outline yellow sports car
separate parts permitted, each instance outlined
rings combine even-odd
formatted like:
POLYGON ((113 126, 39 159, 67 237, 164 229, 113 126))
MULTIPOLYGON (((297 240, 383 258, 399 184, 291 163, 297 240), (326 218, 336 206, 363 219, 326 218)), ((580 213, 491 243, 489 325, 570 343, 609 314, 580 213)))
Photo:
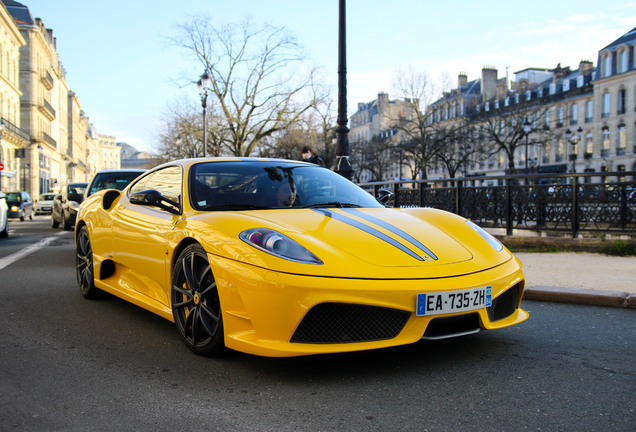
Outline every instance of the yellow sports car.
POLYGON ((357 186, 328 169, 302 162, 251 158, 184 159, 159 166, 136 179, 124 190, 102 190, 83 202, 75 225, 77 278, 81 293, 89 299, 104 290, 174 322, 181 338, 190 350, 201 355, 217 355, 227 348, 263 356, 280 357, 374 349, 462 335, 510 326, 528 319, 528 314, 519 308, 525 284, 520 262, 497 240, 472 222, 453 214, 429 208, 392 209, 385 206, 357 186))

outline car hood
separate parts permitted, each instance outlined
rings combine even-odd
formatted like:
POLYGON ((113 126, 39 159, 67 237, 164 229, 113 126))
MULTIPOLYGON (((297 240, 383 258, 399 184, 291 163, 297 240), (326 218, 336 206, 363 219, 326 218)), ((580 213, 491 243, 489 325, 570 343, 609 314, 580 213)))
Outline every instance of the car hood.
POLYGON ((293 209, 243 212, 224 212, 208 213, 192 218, 187 225, 202 235, 202 243, 208 252, 225 257, 281 272, 323 276, 390 279, 446 277, 477 272, 499 265, 511 259, 512 255, 506 250, 497 253, 482 237, 466 224, 464 219, 446 212, 434 213, 432 219, 423 214, 387 208, 344 209, 293 209), (238 239, 240 232, 252 228, 267 228, 275 230, 295 240, 323 261, 322 265, 303 264, 285 260, 263 252, 238 239), (437 218, 446 222, 438 223, 437 218))

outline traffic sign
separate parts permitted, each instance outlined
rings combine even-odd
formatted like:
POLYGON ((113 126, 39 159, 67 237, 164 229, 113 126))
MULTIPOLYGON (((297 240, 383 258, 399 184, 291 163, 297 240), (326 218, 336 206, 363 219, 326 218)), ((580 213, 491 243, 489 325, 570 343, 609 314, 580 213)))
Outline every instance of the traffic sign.
POLYGON ((5 168, 3 163, 0 163, 0 171, 4 170, 4 168, 5 168))

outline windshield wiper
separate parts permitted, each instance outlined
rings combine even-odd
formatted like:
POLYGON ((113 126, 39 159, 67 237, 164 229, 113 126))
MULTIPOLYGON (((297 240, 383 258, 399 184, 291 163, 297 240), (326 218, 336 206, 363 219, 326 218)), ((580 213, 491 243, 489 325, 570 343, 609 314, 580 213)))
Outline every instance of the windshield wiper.
POLYGON ((205 211, 220 210, 253 210, 266 209, 270 209, 270 207, 248 204, 221 204, 217 205, 207 205, 200 208, 205 211))
POLYGON ((302 207, 303 208, 327 208, 331 207, 342 208, 359 208, 363 206, 361 206, 353 203, 339 202, 328 202, 326 203, 319 203, 307 205, 302 207))

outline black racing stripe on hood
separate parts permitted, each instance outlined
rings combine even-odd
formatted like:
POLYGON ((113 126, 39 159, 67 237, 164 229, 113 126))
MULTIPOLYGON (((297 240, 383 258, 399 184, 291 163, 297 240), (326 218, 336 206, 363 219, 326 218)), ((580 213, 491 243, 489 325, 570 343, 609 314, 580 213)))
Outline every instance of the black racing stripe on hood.
POLYGON ((412 236, 400 229, 380 219, 362 212, 357 209, 350 208, 348 209, 342 209, 342 210, 355 216, 373 223, 387 230, 409 242, 426 253, 435 260, 439 258, 428 248, 412 236))
POLYGON ((420 261, 426 261, 421 257, 410 249, 383 233, 375 229, 355 220, 340 214, 324 209, 311 209, 314 211, 322 214, 331 218, 347 224, 361 230, 378 238, 388 243, 404 252, 414 258, 420 261))

